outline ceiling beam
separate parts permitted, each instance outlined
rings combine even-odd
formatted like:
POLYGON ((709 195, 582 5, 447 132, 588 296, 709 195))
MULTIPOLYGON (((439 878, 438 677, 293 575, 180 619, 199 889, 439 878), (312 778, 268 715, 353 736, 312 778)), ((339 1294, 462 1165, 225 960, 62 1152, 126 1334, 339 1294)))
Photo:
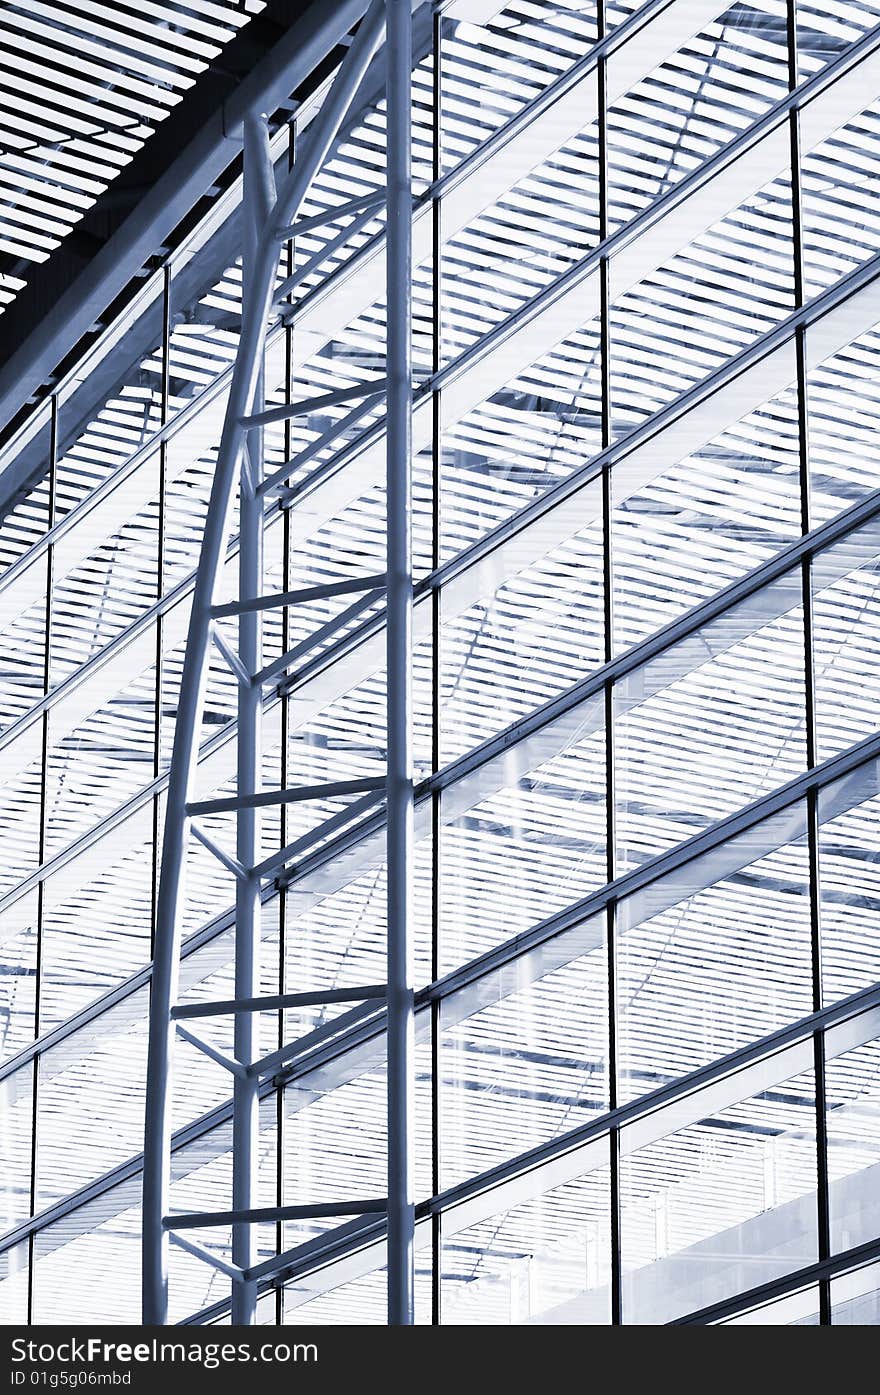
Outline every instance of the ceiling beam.
MULTIPOLYGON (((316 73, 360 18, 367 0, 269 0, 266 8, 236 35, 73 231, 41 266, 33 269, 31 280, 3 315, 0 354, 0 439, 9 439, 29 401, 55 379, 92 329, 193 212, 241 150, 241 126, 247 112, 273 112, 316 73)), ((3 492, 7 496, 23 483, 6 479, 3 492)))

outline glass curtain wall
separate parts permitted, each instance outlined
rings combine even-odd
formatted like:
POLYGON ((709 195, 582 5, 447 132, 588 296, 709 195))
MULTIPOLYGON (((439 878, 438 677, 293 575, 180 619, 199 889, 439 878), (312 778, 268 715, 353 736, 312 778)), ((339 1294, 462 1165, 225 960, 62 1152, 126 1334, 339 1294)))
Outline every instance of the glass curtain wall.
MULTIPOLYGON (((880 853, 880 103, 880 4, 581 0, 458 1, 417 14, 414 66, 414 409, 417 1082, 417 1321, 424 1323, 876 1323, 880 1225, 880 853)), ((0 465, 32 479, 0 523, 0 774, 4 804, 0 898, 0 1319, 9 1322, 139 1321, 140 1175, 149 977, 164 799, 193 576, 240 324, 239 180, 206 222, 144 282, 135 299, 4 449, 0 465)), ((288 245, 267 361, 268 402, 278 404, 382 379, 385 335, 383 210, 384 106, 379 99, 344 132, 302 211, 329 220, 288 245)), ((352 1029, 337 1006, 260 1015, 265 1052, 320 1028, 320 1045, 265 1085, 260 1122, 262 1205, 384 1194, 385 1050, 381 1010, 352 1029)), ((308 832, 312 847, 264 893, 263 988, 270 993, 344 988, 385 978, 384 815, 331 802, 287 807, 264 821, 265 856, 308 832)), ((266 430, 267 474, 278 473, 266 534, 266 588, 282 592, 384 570, 384 408, 376 395, 266 430)), ((382 596, 266 699, 264 780, 268 787, 375 776, 385 760, 382 596)), ((382 1225, 328 1238, 333 1221, 265 1226, 260 1256, 291 1253, 289 1268, 260 1294, 265 1323, 384 1322, 382 1225)), ((181 1040, 177 1045, 173 1210, 222 1209, 232 1196, 229 1075, 181 1040)), ((231 996, 233 879, 202 846, 191 847, 181 996, 192 1002, 231 996)), ((234 792, 235 682, 219 657, 210 670, 198 798, 234 792)), ((228 1322, 228 1280, 179 1249, 171 1257, 171 1319, 228 1322)), ((345 609, 345 598, 274 612, 265 634, 267 663, 345 609)), ((311 117, 307 107, 275 136, 274 157, 286 168, 311 117)), ((214 815, 204 827, 221 846, 235 843, 230 816, 214 815)), ((230 1021, 204 1019, 205 1038, 228 1050, 230 1021)), ((199 1240, 227 1258, 232 1236, 220 1228, 199 1240)))

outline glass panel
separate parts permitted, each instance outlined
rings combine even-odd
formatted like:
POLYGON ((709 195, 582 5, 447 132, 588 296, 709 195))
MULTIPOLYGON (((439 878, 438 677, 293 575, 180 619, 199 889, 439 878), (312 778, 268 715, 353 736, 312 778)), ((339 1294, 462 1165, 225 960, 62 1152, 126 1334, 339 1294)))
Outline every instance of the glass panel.
POLYGON ((81 378, 59 408, 59 440, 56 473, 56 515, 59 519, 67 516, 126 463, 137 451, 143 448, 161 425, 162 382, 161 377, 161 349, 163 305, 163 278, 160 273, 147 282, 134 308, 111 333, 104 336, 92 356, 81 369, 81 378))
MULTIPOLYGON (((43 553, 12 580, 0 593, 0 642, 3 658, 0 670, 0 732, 10 727, 43 697, 45 680, 46 612, 48 568, 48 553, 43 553)), ((0 532, 7 527, 5 519, 0 532)))
MULTIPOLYGON (((289 703, 291 731, 288 746, 288 765, 293 783, 309 784, 384 776, 387 737, 386 680, 383 639, 380 635, 378 644, 368 641, 351 663, 316 673, 313 685, 304 682, 296 686, 289 703)), ((417 779, 427 774, 431 766, 431 692, 432 678, 430 637, 417 636, 413 655, 414 755, 417 779)), ((288 831, 293 838, 318 818, 318 806, 306 812, 300 804, 291 807, 288 817, 288 831)), ((322 801, 328 815, 335 811, 329 801, 322 801)))
POLYGON ((488 167, 472 174, 466 188, 460 186, 443 200, 441 211, 444 242, 441 263, 442 309, 441 319, 442 361, 456 358, 583 257, 599 241, 599 162, 596 72, 586 76, 577 90, 577 113, 570 113, 574 98, 565 98, 562 115, 558 109, 528 130, 528 145, 515 139, 489 161, 488 167))
POLYGON ((0 536, 0 576, 2 576, 24 557, 48 531, 50 512, 50 482, 47 474, 39 483, 35 484, 24 497, 4 514, 0 536))
POLYGON ((0 1254, 0 1325, 26 1325, 28 1316, 28 1282, 29 1276, 28 1243, 26 1242, 6 1250, 0 1254))
MULTIPOLYGON (((324 1271, 283 1285, 283 1325, 340 1325, 344 1326, 385 1325, 387 1321, 387 1271, 373 1247, 344 1266, 330 1266, 324 1271), (337 1269, 356 1272, 356 1277, 334 1282, 337 1269)), ((432 1312, 432 1269, 429 1232, 426 1226, 416 1226, 414 1305, 415 1324, 430 1325, 432 1312)))
POLYGON ((49 467, 51 452, 51 428, 52 406, 50 398, 33 407, 30 417, 0 452, 0 474, 15 470, 17 478, 28 480, 19 498, 6 500, 0 531, 0 577, 21 560, 49 529, 51 497, 49 467))
POLYGON ((43 798, 42 781, 42 722, 32 722, 12 741, 5 745, 0 756, 0 786, 2 790, 4 817, 0 830, 0 892, 5 894, 38 865, 43 798))
MULTIPOLYGON (((178 413, 234 363, 240 335, 241 307, 241 276, 240 259, 227 267, 216 265, 230 239, 221 233, 202 255, 187 258, 176 265, 173 272, 170 295, 169 382, 169 414, 178 413)), ((155 367, 159 372, 162 363, 157 359, 155 367)))
POLYGON ((37 1112, 38 1158, 37 1210, 43 1209, 141 1151, 143 1144, 144 1083, 146 1059, 147 991, 139 990, 40 1057, 37 1112))
MULTIPOLYGON (((786 94, 788 87, 786 8, 784 0, 752 0, 751 4, 736 3, 707 24, 676 53, 610 106, 608 114, 608 145, 610 170, 609 211, 612 228, 627 221, 759 118, 767 108, 786 94)), ((694 24, 705 6, 698 6, 694 14, 694 24)))
POLYGON ((880 675, 880 653, 877 642, 880 589, 880 519, 848 535, 843 542, 816 555, 812 567, 813 603, 813 635, 817 760, 822 761, 877 731, 877 712, 872 698, 880 675))
POLYGON ((582 1173, 555 1187, 541 1170, 503 1190, 525 1192, 524 1199, 499 1210, 499 1196, 491 1191, 479 1198, 480 1219, 463 1222, 473 1211, 473 1205, 445 1213, 442 1222, 442 1278, 441 1321, 453 1325, 593 1325, 610 1323, 610 1170, 607 1163, 607 1139, 593 1145, 592 1171, 584 1158, 581 1162, 582 1173))
POLYGON ((598 313, 598 289, 595 276, 590 284, 576 287, 530 322, 494 354, 486 355, 443 393, 440 451, 440 560, 448 560, 590 460, 601 448, 601 334, 598 313))
POLYGON ((33 1064, 28 1063, 0 1079, 0 1234, 4 1234, 31 1214, 31 1167, 33 1132, 33 1064))
MULTIPOLYGON (((613 433, 621 436, 708 375, 794 309, 790 175, 787 170, 761 188, 761 165, 747 156, 757 170, 754 192, 718 222, 717 207, 724 194, 709 186, 703 195, 711 225, 670 260, 667 240, 651 232, 611 266, 614 295, 611 318, 613 433)), ((744 180, 737 165, 723 176, 732 190, 744 180)), ((692 222, 701 205, 695 203, 690 216, 692 222)))
MULTIPOLYGON (((286 1204, 379 1198, 387 1194, 386 1074, 384 1060, 384 1039, 372 1043, 375 1062, 367 1063, 366 1052, 362 1050, 363 1062, 346 1061, 346 1078, 332 1080, 329 1071, 313 1073, 308 1083, 293 1082, 285 1091, 283 1190, 286 1204)), ((285 1250, 339 1224, 339 1220, 284 1222, 284 1246, 285 1250)), ((430 1194, 430 1182, 417 1188, 420 1195, 430 1194)))
MULTIPOLYGON (((804 156, 802 163, 802 192, 805 296, 809 298, 818 294, 880 249, 879 223, 880 197, 877 192, 880 175, 880 101, 876 101, 804 156)), ((875 22, 880 16, 879 6, 875 12, 875 22)))
MULTIPOLYGON (((636 643, 756 567, 799 535, 801 530, 797 396, 792 385, 722 431, 709 434, 714 408, 723 421, 726 402, 723 393, 708 404, 706 413, 689 415, 682 434, 698 442, 683 459, 677 458, 675 428, 666 449, 660 432, 636 458, 623 458, 611 473, 615 505, 612 522, 615 644, 620 651, 636 643)), ((788 369, 793 384, 795 371, 793 354, 787 354, 788 369)))
POLYGON ((811 75, 826 64, 838 57, 843 50, 880 21, 880 7, 871 0, 805 0, 796 0, 796 8, 800 79, 811 75))
POLYGON ((583 1125, 607 1108, 607 960, 605 950, 605 917, 600 915, 442 1001, 441 1014, 440 1096, 442 1187, 448 1187, 482 1172, 538 1144, 583 1125))
MULTIPOLYGON (((280 1170, 282 1194, 285 1204, 381 1198, 387 1195, 387 1111, 386 1046, 384 1032, 365 1032, 362 1042, 334 1060, 331 1052, 308 1069, 296 1065, 283 1091, 283 1146, 280 1170)), ((431 1195, 432 1143, 430 1027, 426 1014, 421 1014, 417 1023, 415 1070, 415 1144, 414 1193, 419 1200, 431 1195)), ((282 1246, 285 1251, 338 1227, 339 1218, 318 1218, 283 1222, 282 1246)))
POLYGON ((159 457, 157 453, 131 473, 58 544, 55 557, 50 644, 50 686, 58 685, 125 629, 157 598, 157 565, 159 545, 159 457))
POLYGON ((443 794, 441 802, 442 835, 441 964, 446 971, 531 928, 603 883, 606 872, 604 708, 601 699, 594 699, 542 730, 536 737, 479 768, 443 794))
POLYGON ((441 601, 440 718, 440 763, 446 764, 566 689, 602 662, 604 625, 601 486, 591 484, 507 544, 502 544, 469 574, 458 577, 444 588, 441 601))
MULTIPOLYGON (((210 397, 193 417, 171 435, 166 450, 162 582, 165 595, 173 590, 197 565, 226 403, 226 393, 210 397)), ((230 524, 230 533, 237 534, 237 496, 230 524)))
POLYGON ((441 39, 441 129, 443 133, 443 170, 453 168, 588 52, 596 38, 596 0, 579 0, 578 5, 561 6, 553 0, 517 1, 506 6, 482 5, 478 15, 468 3, 453 5, 451 13, 462 17, 445 19, 441 39))
MULTIPOLYGON (((880 325, 869 328, 811 370, 808 376, 808 429, 811 493, 811 518, 814 527, 832 517, 878 487, 880 477, 880 325)), ((858 313, 854 300, 845 307, 850 326, 856 313, 862 321, 866 312, 858 313)), ((876 317, 876 308, 870 316, 869 325, 876 317)))
POLYGON ((140 1179, 131 1180, 38 1231, 34 1238, 33 1281, 33 1324, 85 1324, 106 1323, 139 1324, 141 1313, 140 1281, 141 1249, 140 1179))
MULTIPOLYGON (((341 855, 295 881, 288 889, 286 899, 288 933, 285 938, 285 981, 303 991, 383 983, 386 979, 387 871, 384 830, 357 845, 349 856, 341 855)), ((417 817, 413 896, 415 981, 420 987, 431 979, 433 843, 426 813, 417 817)), ((319 1025, 323 1012, 318 1009, 296 1015, 300 1030, 319 1025)))
POLYGON ((666 1323, 807 1265, 817 1260, 815 1090, 812 1070, 710 1114, 621 1158, 621 1209, 624 1322, 640 1324, 666 1323))
POLYGON ((153 807, 151 801, 45 880, 41 956, 40 1031, 49 1031, 130 976, 138 968, 150 961, 151 949, 153 877, 153 807))
POLYGON ((880 1326, 880 1264, 875 1263, 834 1279, 831 1284, 832 1325, 880 1326))
POLYGON ((876 762, 869 763, 819 795, 819 877, 823 997, 828 1004, 880 981, 880 851, 877 844, 877 821, 880 814, 880 778, 876 762))
POLYGON ((716 849, 619 903, 617 969, 619 1076, 621 1099, 635 1098, 722 1056, 811 1011, 812 999, 809 864, 803 806, 798 806, 716 849))
POLYGON ((19 897, 0 914, 0 1060, 6 1059, 32 1042, 36 1029, 35 1013, 36 1001, 38 889, 34 887, 32 891, 19 897))
POLYGON ((873 1039, 826 1062, 826 1091, 830 1217, 832 1253, 847 1250, 874 1239, 880 1231, 880 1118, 880 1041, 873 1039))
POLYGON ((618 816, 617 847, 619 871, 638 865, 790 779, 805 768, 804 633, 800 574, 793 571, 626 676, 615 687, 615 754, 618 816))
POLYGON ((69 704, 61 703, 51 710, 46 781, 46 856, 69 844, 152 780, 155 743, 156 700, 155 633, 154 629, 140 636, 128 654, 127 674, 136 675, 97 709, 90 712, 87 688, 80 689, 69 704))

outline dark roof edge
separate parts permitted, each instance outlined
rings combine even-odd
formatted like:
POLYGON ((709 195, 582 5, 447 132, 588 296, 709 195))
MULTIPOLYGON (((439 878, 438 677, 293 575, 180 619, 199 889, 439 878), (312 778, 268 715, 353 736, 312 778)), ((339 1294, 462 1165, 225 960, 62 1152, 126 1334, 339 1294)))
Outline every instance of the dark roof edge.
POLYGON ((57 373, 58 367, 157 252, 241 150, 241 125, 247 112, 275 112, 320 65, 362 17, 368 0, 271 0, 267 8, 237 35, 158 130, 72 233, 79 250, 100 221, 118 224, 103 241, 92 233, 94 248, 85 263, 62 243, 0 319, 7 355, 0 369, 0 430, 3 434, 32 396, 57 373), (120 218, 118 205, 126 187, 137 199, 133 210, 120 218), (198 132, 180 153, 183 137, 194 129, 198 132), (145 180, 144 167, 150 163, 155 172, 145 180))

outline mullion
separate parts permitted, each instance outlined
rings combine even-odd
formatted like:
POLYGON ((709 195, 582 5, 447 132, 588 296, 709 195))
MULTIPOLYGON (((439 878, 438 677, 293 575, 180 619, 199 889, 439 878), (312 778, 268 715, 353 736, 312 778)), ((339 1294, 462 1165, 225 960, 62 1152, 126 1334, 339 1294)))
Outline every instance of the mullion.
MULTIPOLYGON (((813 1037, 815 1090, 817 1194, 817 1249, 820 1262, 830 1258, 830 1205, 828 1171, 824 1036, 820 1030, 813 1037)), ((809 873, 812 993, 813 1011, 822 1010, 822 974, 817 791, 810 789, 806 800, 809 873)), ((814 631, 812 584, 812 558, 807 554, 801 563, 804 656, 806 757, 809 770, 818 763, 818 748, 816 724, 814 631)), ((800 115, 800 108, 794 104, 789 113, 794 286, 797 311, 806 303, 800 115)), ((811 507, 809 441, 808 384, 805 325, 798 325, 795 331, 800 496, 802 535, 810 533, 811 507)), ((797 0, 787 0, 788 90, 793 93, 798 87, 798 45, 797 0)), ((819 1281, 819 1325, 830 1325, 830 1282, 826 1276, 819 1281)))
MULTIPOLYGON (((38 838, 38 865, 42 866, 45 859, 48 821, 47 805, 50 709, 46 708, 41 719, 41 745, 40 810, 38 838)), ((37 890, 33 1028, 35 1037, 39 1037, 40 1025, 45 903, 45 879, 41 878, 37 890)), ((38 1182, 38 1134, 39 1078, 42 1052, 36 1051, 32 1065, 32 1122, 29 1211, 33 1216, 37 1208, 38 1182)), ((53 600, 54 542, 47 546, 43 662, 43 684, 44 696, 49 693, 51 672, 51 640, 53 600)), ((51 395, 49 464, 48 531, 54 527, 57 505, 57 464, 59 444, 58 407, 57 392, 51 395)), ((34 1320, 34 1267, 36 1232, 30 1232, 28 1247, 27 1320, 30 1326, 34 1320)))
MULTIPOLYGON (((276 1205, 284 1205, 284 1145, 285 1133, 284 1090, 281 1086, 276 1092, 276 1205)), ((286 959, 286 936, 289 899, 287 885, 279 887, 278 930, 279 938, 277 992, 283 995, 287 990, 286 959)), ((290 734, 290 695, 281 694, 281 718, 280 787, 287 788, 290 782, 288 741, 290 734)), ((291 510, 285 508, 282 519, 282 590, 286 593, 292 590, 291 548, 292 544, 291 510)), ((293 363, 294 325, 289 319, 284 328, 285 344, 284 401, 289 405, 293 400, 293 363)), ((281 612, 281 653, 287 653, 291 646, 290 609, 285 606, 281 612)), ((294 167, 297 137, 297 123, 292 119, 288 127, 287 168, 291 172, 294 167)), ((283 255, 285 280, 294 273, 296 239, 289 238, 283 255)), ((278 1283, 275 1293, 275 1322, 280 1325, 284 1319, 284 1284, 278 1283)), ((283 803, 280 809, 280 846, 286 846, 288 838, 289 809, 283 803)), ((293 419, 289 418, 284 423, 284 459, 291 459, 293 419)), ((284 1046, 285 1024, 283 1010, 278 1013, 276 1041, 279 1050, 284 1046)), ((284 1247, 284 1222, 276 1223, 276 1253, 280 1254, 284 1247)))
MULTIPOLYGON (((437 1001, 431 1007, 431 1189, 435 1198, 441 1190, 441 1070, 442 1063, 441 1006, 437 1001)), ((436 982, 440 972, 440 940, 442 921, 441 793, 437 790, 431 795, 432 924, 431 977, 436 982)), ((435 195, 432 202, 432 376, 436 379, 442 364, 442 198, 435 195)), ((439 11, 434 12, 432 28, 432 179, 436 188, 442 173, 442 95, 443 18, 439 11)), ((432 392, 432 570, 437 571, 441 558, 442 421, 441 414, 441 387, 432 392)), ((433 588, 431 600, 432 660, 432 769, 436 774, 441 760, 441 589, 433 588)), ((439 1209, 431 1209, 431 1326, 440 1326, 442 1318, 442 1217, 439 1209)))
MULTIPOLYGON (((160 429, 166 425, 169 417, 171 331, 171 272, 167 262, 163 272, 161 390, 160 413, 160 429)), ((164 615, 160 609, 156 617, 154 736, 153 767, 153 780, 157 779, 161 770, 161 751, 164 677, 163 652, 164 615)), ((157 556, 157 601, 161 601, 164 592, 166 533, 168 445, 164 435, 159 444, 159 506, 157 556)), ((155 942, 160 864, 160 797, 157 793, 153 800, 152 826, 153 838, 151 904, 151 958, 155 942)))
MULTIPOLYGON (((618 1102, 616 940, 616 905, 612 899, 605 910, 607 1029, 607 1089, 609 1109, 616 1109, 618 1102)), ((611 1325, 622 1323, 621 1286, 621 1213, 618 1127, 609 1130, 609 1184, 611 1325)), ((605 254, 600 258, 601 450, 606 451, 612 440, 613 408, 611 386, 611 308, 610 259, 605 254)), ((611 466, 607 461, 602 465, 603 635, 604 663, 610 663, 614 652, 612 524, 613 512, 611 466)), ((606 838, 606 881, 614 881, 617 867, 614 725, 614 685, 609 680, 604 687, 606 838)), ((600 248, 609 236, 609 165, 607 59, 604 49, 599 55, 596 72, 598 124, 599 240, 600 248)), ((597 21, 597 40, 601 45, 607 34, 606 0, 598 0, 597 21)))

